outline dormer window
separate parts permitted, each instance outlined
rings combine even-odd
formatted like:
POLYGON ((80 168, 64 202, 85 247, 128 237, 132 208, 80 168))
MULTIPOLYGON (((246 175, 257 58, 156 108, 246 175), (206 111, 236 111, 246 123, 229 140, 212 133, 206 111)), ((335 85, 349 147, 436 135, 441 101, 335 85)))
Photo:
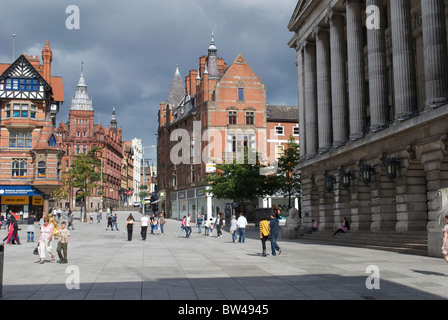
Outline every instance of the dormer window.
POLYGON ((56 140, 54 135, 52 134, 48 142, 48 146, 51 147, 55 147, 56 145, 56 140))
POLYGON ((5 89, 7 90, 28 91, 39 91, 39 82, 37 79, 29 78, 9 78, 5 80, 5 89))

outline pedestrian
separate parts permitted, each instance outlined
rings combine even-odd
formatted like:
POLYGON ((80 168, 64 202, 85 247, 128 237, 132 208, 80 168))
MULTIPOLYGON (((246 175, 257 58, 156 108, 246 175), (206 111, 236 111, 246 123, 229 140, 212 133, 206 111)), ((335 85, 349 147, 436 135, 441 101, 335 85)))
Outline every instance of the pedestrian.
POLYGON ((52 243, 54 232, 54 228, 50 221, 49 217, 45 217, 43 221, 44 221, 42 226, 41 226, 39 238, 39 247, 38 251, 39 251, 40 260, 39 264, 43 264, 47 253, 49 254, 51 258, 51 262, 54 262, 55 258, 53 254, 52 253, 52 243))
POLYGON ((233 215, 230 224, 230 232, 232 236, 232 242, 235 242, 237 238, 237 222, 236 217, 237 216, 233 215))
POLYGON ((204 219, 203 218, 199 212, 198 211, 197 216, 196 223, 198 227, 198 233, 201 234, 201 229, 203 222, 204 219))
POLYGON ((218 213, 215 222, 215 227, 217 231, 217 238, 222 237, 222 233, 221 229, 223 225, 223 221, 221 215, 221 213, 218 213))
POLYGON ((159 221, 158 217, 154 217, 153 223, 154 227, 154 234, 158 235, 159 233, 159 221))
POLYGON ((181 221, 181 231, 179 237, 182 237, 182 235, 185 230, 186 233, 186 218, 188 217, 184 216, 181 221))
POLYGON ((100 209, 97 214, 97 223, 99 224, 101 222, 102 218, 102 210, 100 209))
POLYGON ((110 214, 107 219, 107 224, 106 231, 110 230, 108 229, 110 228, 112 232, 113 230, 113 218, 110 214))
POLYGON ((69 209, 67 218, 68 222, 68 227, 67 229, 69 230, 71 226, 72 230, 74 230, 73 223, 73 213, 71 209, 69 209))
POLYGON ((313 219, 312 220, 312 224, 310 228, 308 229, 307 234, 313 234, 311 233, 317 231, 319 226, 317 221, 313 219))
POLYGON ((128 237, 128 241, 132 241, 132 237, 134 222, 135 224, 134 217, 131 215, 133 214, 130 214, 127 219, 127 221, 125 225, 125 227, 127 230, 128 237))
POLYGON ((260 237, 262 244, 262 256, 264 257, 268 256, 266 254, 266 241, 268 240, 270 233, 270 224, 264 216, 261 220, 259 225, 260 237))
POLYGON ((341 224, 338 228, 333 234, 333 236, 334 236, 339 233, 345 233, 350 229, 350 225, 348 221, 345 217, 342 218, 342 222, 341 224))
POLYGON ((191 226, 191 214, 188 214, 187 218, 186 219, 186 226, 185 224, 186 232, 186 238, 189 238, 192 231, 191 226))
POLYGON ((159 215, 159 225, 161 233, 162 234, 164 234, 164 227, 166 223, 165 217, 164 216, 162 212, 160 212, 159 215))
POLYGON ((245 230, 247 226, 247 220, 243 214, 242 211, 237 221, 237 226, 238 230, 239 238, 238 242, 241 243, 241 242, 244 243, 245 241, 245 230))
POLYGON ((271 213, 270 218, 271 218, 269 223, 270 231, 270 238, 272 255, 276 257, 276 252, 277 250, 279 255, 280 255, 282 251, 278 245, 276 241, 279 234, 280 227, 278 218, 276 214, 275 213, 271 213))
POLYGON ((70 238, 70 234, 67 228, 66 227, 66 223, 64 220, 61 224, 61 230, 59 231, 58 240, 57 252, 59 257, 59 259, 58 263, 62 263, 63 264, 68 263, 67 256, 68 242, 70 238))
POLYGON ((34 224, 37 219, 36 218, 32 212, 27 219, 27 242, 34 242, 34 236, 35 228, 34 224))
POLYGON ((11 244, 10 242, 12 242, 12 244, 19 244, 20 246, 20 240, 18 234, 18 229, 19 231, 18 224, 18 223, 15 217, 13 216, 11 216, 10 220, 9 231, 7 235, 3 240, 3 243, 7 238, 6 244, 11 244))
POLYGON ((212 219, 210 217, 210 219, 205 221, 204 226, 204 236, 208 236, 210 235, 210 231, 211 223, 212 219))
POLYGON ((67 214, 65 208, 64 208, 62 212, 62 221, 67 221, 67 214))
POLYGON ((141 240, 146 240, 148 226, 149 224, 149 219, 144 212, 140 221, 141 231, 141 240))
MULTIPOLYGON (((112 223, 113 221, 113 226, 115 226, 115 227, 117 231, 119 230, 118 227, 118 217, 116 213, 113 217, 112 223)), ((112 231, 113 229, 113 228, 112 226, 112 231)), ((112 213, 111 214, 112 216, 112 213)))
POLYGON ((442 249, 441 249, 444 256, 444 258, 448 264, 448 215, 446 215, 445 218, 445 225, 442 232, 443 232, 443 238, 442 249))
POLYGON ((154 234, 154 223, 155 217, 153 213, 150 218, 151 234, 154 234))
POLYGON ((209 236, 211 237, 214 229, 214 225, 213 218, 211 218, 209 219, 210 223, 209 228, 209 234, 210 232, 209 236))

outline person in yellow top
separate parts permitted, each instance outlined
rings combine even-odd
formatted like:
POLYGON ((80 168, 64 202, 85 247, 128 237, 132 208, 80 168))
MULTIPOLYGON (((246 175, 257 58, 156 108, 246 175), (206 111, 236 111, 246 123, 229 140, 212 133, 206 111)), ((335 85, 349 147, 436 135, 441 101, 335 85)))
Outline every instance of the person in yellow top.
POLYGON ((268 239, 270 233, 270 229, 269 222, 265 219, 267 218, 263 218, 260 222, 259 226, 260 230, 260 237, 262 244, 262 251, 263 249, 262 256, 265 257, 266 257, 266 242, 268 239))
POLYGON ((49 222, 53 227, 53 238, 59 236, 59 232, 60 228, 54 218, 53 214, 50 213, 48 216, 49 220, 49 222))

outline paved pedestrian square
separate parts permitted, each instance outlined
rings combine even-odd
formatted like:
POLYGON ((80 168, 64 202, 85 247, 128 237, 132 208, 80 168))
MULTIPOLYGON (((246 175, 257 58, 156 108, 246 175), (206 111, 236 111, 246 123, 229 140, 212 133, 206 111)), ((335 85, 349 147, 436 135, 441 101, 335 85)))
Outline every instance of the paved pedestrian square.
MULTIPOLYGON (((127 241, 127 235, 123 233, 125 221, 129 212, 118 212, 120 231, 106 231, 105 217, 99 225, 95 220, 92 225, 75 220, 68 248, 68 264, 50 263, 38 264, 39 257, 32 253, 37 243, 26 243, 26 226, 22 225, 19 234, 23 245, 4 245, 3 300, 234 300, 381 300, 431 300, 448 299, 448 264, 442 259, 366 249, 312 243, 298 239, 294 240, 279 239, 282 255, 261 257, 261 243, 258 233, 254 228, 246 231, 246 243, 232 243, 230 234, 225 227, 222 238, 208 237, 198 233, 195 226, 189 239, 179 237, 180 221, 167 219, 164 235, 148 235, 146 241, 140 240, 139 213, 133 213, 136 219, 132 242, 127 241)), ((53 249, 56 255, 57 241, 53 241, 53 249)), ((3 238, 7 231, 2 229, 0 234, 3 238)))

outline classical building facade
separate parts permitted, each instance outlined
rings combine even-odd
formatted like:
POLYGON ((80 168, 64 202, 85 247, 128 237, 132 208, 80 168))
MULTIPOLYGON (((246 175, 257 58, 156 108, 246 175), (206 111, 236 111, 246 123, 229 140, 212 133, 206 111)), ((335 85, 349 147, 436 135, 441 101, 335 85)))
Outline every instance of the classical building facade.
POLYGON ((62 78, 51 75, 51 65, 53 58, 53 54, 47 39, 42 52, 42 65, 37 56, 21 55, 12 63, 0 64, 0 191, 1 213, 4 214, 10 211, 18 218, 20 212, 23 217, 27 217, 29 213, 40 215, 49 211, 49 198, 52 192, 61 186, 60 176, 63 151, 54 126, 59 108, 64 100, 62 78))
MULTIPOLYGON (((199 68, 191 71, 185 78, 185 85, 177 67, 167 99, 160 104, 159 115, 157 171, 158 171, 159 208, 175 218, 181 218, 189 212, 194 216, 198 212, 207 217, 216 216, 218 212, 225 213, 228 218, 232 209, 233 199, 222 200, 214 198, 212 194, 206 192, 207 186, 205 180, 206 174, 216 169, 216 163, 231 162, 243 154, 245 147, 260 154, 264 162, 269 163, 269 155, 274 157, 275 150, 268 154, 267 140, 269 136, 267 118, 266 88, 260 77, 255 74, 243 56, 239 54, 229 66, 218 54, 213 38, 207 54, 199 58, 199 68)), ((250 216, 258 205, 258 201, 244 203, 246 214, 250 216)))
MULTIPOLYGON (((97 210, 101 208, 112 207, 118 207, 120 200, 121 176, 121 166, 123 153, 122 148, 122 129, 118 128, 114 106, 112 112, 112 118, 108 127, 103 127, 102 124, 95 124, 94 110, 92 101, 89 97, 83 71, 82 72, 77 87, 76 92, 72 100, 69 115, 68 123, 60 123, 57 130, 62 140, 62 147, 65 152, 62 162, 62 168, 63 172, 67 171, 79 153, 87 153, 92 147, 96 146, 102 148, 101 160, 102 162, 102 179, 101 184, 104 194, 101 194, 101 188, 94 190, 92 197, 89 197, 88 210, 97 210)), ((72 205, 70 207, 79 210, 82 205, 81 199, 74 196, 72 205)), ((58 205, 69 208, 67 201, 62 200, 58 205)), ((77 190, 73 190, 73 195, 76 195, 77 190)))
POLYGON ((308 223, 316 217, 324 230, 333 230, 340 222, 342 217, 347 217, 352 223, 351 232, 391 232, 407 234, 412 237, 413 232, 427 233, 429 255, 440 255, 440 227, 434 222, 441 205, 437 190, 448 186, 448 104, 447 1, 433 0, 385 0, 309 1, 299 0, 288 26, 289 30, 295 33, 288 45, 297 51, 298 90, 302 184, 304 221, 308 223))

